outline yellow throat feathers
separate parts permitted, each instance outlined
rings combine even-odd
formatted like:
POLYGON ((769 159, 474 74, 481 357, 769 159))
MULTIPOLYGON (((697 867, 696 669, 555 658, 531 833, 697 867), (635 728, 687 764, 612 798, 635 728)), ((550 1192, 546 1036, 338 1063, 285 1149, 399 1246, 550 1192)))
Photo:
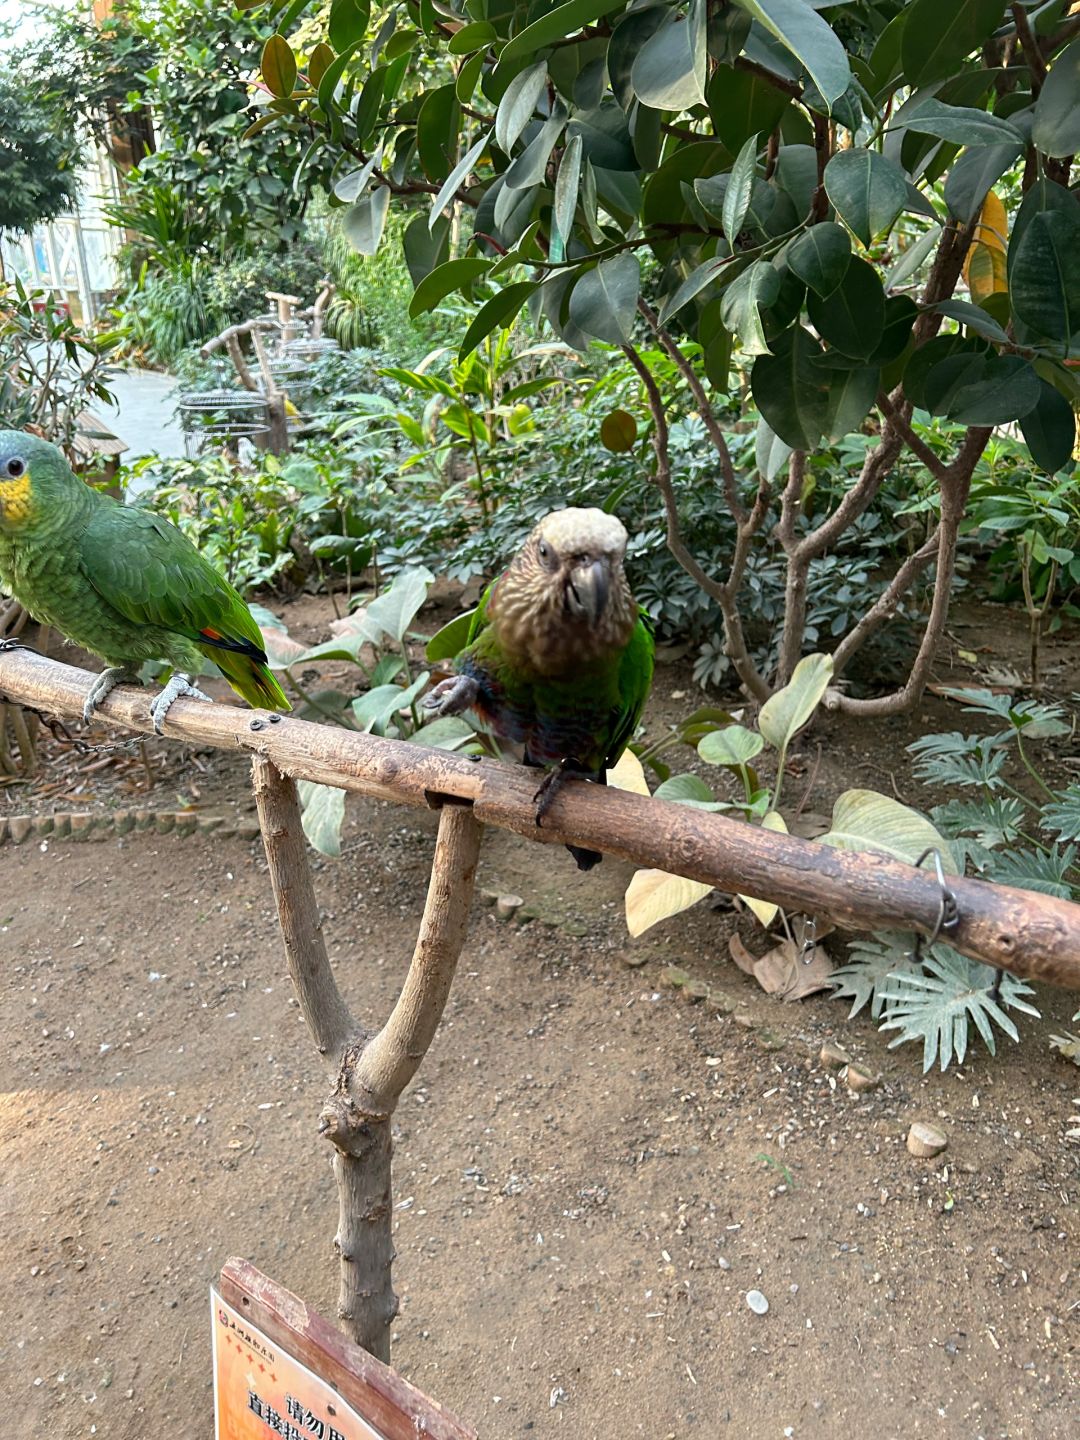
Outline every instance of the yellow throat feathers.
POLYGON ((30 470, 28 468, 21 477, 0 482, 0 517, 9 526, 18 526, 24 523, 31 517, 33 510, 33 500, 30 470))

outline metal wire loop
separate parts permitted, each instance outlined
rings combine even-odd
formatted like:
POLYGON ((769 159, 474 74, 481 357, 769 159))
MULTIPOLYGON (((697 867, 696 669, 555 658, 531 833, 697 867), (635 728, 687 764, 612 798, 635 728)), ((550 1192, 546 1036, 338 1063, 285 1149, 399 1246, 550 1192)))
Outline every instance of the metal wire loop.
POLYGON ((951 930, 958 925, 960 918, 958 904, 955 894, 949 889, 945 878, 940 851, 935 847, 928 847, 915 862, 915 867, 919 869, 929 856, 933 856, 936 874, 940 890, 937 920, 931 933, 924 941, 920 939, 918 943, 920 947, 924 944, 933 946, 943 930, 951 930))

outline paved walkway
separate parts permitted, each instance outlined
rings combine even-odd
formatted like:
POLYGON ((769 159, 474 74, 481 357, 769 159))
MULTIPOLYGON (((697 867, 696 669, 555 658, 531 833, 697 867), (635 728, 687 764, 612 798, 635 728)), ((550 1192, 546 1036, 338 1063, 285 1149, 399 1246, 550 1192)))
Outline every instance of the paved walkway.
POLYGON ((155 452, 164 456, 184 456, 183 435, 174 413, 176 380, 172 376, 146 370, 133 369, 116 373, 108 383, 117 400, 116 409, 100 406, 99 413, 108 426, 128 447, 123 457, 124 463, 155 452))

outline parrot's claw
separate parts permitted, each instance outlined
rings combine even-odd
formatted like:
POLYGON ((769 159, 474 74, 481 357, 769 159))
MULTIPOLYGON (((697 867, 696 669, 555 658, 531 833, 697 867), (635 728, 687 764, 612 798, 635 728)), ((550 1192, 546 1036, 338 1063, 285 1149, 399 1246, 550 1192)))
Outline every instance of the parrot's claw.
POLYGON ((479 694, 479 687, 475 678, 465 675, 451 677, 440 682, 425 694, 421 702, 422 709, 444 716, 460 714, 474 705, 479 694))
POLYGON ((161 736, 164 732, 164 724, 168 711, 178 698, 190 698, 212 703, 210 697, 193 684, 190 677, 180 672, 175 672, 149 708, 155 732, 161 736))
POLYGON ((138 683, 138 677, 125 667, 109 667, 98 675, 84 703, 82 717, 85 724, 90 723, 96 710, 120 683, 138 683))

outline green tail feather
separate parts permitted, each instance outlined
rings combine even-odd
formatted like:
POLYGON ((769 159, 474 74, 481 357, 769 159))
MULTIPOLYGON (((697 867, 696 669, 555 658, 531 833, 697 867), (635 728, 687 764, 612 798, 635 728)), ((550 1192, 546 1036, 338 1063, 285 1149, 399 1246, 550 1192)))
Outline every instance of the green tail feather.
POLYGON ((210 646, 199 646, 201 650, 215 663, 233 688, 254 708, 265 708, 277 711, 290 711, 293 707, 269 667, 252 657, 241 653, 210 646))

